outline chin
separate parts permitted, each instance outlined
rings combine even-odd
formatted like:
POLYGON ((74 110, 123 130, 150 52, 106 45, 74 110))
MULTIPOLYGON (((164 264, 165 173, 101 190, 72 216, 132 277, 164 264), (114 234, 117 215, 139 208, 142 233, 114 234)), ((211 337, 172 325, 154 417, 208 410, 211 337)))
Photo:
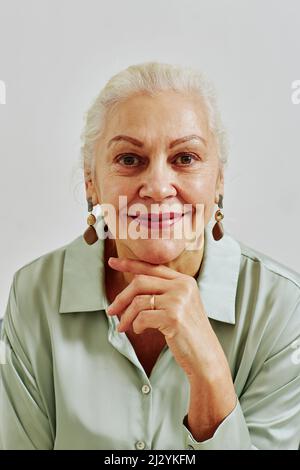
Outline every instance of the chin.
POLYGON ((177 258, 183 252, 185 248, 185 244, 184 240, 144 240, 140 239, 135 241, 133 245, 130 248, 137 258, 141 259, 140 260, 154 264, 165 264, 177 258))

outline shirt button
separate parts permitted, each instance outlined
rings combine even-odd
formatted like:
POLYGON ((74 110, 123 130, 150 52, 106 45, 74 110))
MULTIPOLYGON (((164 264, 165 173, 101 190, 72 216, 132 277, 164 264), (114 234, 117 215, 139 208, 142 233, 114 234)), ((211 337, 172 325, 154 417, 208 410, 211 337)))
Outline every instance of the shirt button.
POLYGON ((145 383, 142 387, 142 391, 144 394, 148 394, 150 391, 150 387, 146 384, 145 383))
POLYGON ((145 443, 142 441, 137 441, 135 445, 136 447, 136 449, 141 450, 143 450, 145 447, 145 443))

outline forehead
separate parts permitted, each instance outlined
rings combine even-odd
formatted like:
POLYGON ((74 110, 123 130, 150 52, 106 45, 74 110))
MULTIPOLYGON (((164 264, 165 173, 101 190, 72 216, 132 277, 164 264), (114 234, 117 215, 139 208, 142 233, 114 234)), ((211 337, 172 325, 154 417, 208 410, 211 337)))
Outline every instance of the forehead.
POLYGON ((165 134, 175 139, 181 135, 190 134, 199 132, 205 137, 208 133, 208 121, 206 107, 200 95, 192 94, 187 95, 171 91, 164 91, 154 96, 140 93, 132 96, 121 102, 114 105, 107 115, 105 130, 105 134, 108 139, 116 132, 121 133, 129 132, 134 133, 136 137, 146 137, 151 134, 154 136, 161 136, 165 134))

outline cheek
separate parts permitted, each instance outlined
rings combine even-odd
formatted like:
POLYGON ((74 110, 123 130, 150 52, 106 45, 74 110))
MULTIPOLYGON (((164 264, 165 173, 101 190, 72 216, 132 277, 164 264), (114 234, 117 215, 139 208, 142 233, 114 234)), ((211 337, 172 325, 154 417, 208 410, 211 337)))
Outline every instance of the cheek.
MULTIPOLYGON (((127 202, 130 201, 134 194, 135 189, 133 184, 128 181, 122 178, 122 181, 111 178, 106 181, 102 186, 102 201, 106 203, 112 204, 115 208, 117 213, 119 210, 119 198, 123 197, 127 197, 127 202)), ((120 208, 126 204, 125 200, 120 203, 120 208)))
POLYGON ((111 166, 104 163, 102 169, 99 163, 96 170, 96 177, 97 187, 100 194, 102 203, 112 204, 118 211, 119 201, 119 196, 127 196, 128 200, 133 189, 133 185, 131 179, 123 176, 117 175, 111 166))
POLYGON ((215 182, 213 177, 205 178, 199 176, 199 177, 190 182, 185 192, 186 196, 186 200, 188 200, 193 203, 199 202, 208 203, 214 198, 215 188, 215 182))
POLYGON ((124 227, 128 207, 135 194, 135 186, 124 178, 122 179, 112 177, 102 183, 101 193, 102 195, 102 215, 104 215, 105 221, 108 225, 112 234, 117 238, 117 235, 120 228, 119 226, 120 222, 124 227))
MULTIPOLYGON (((197 209, 197 213, 201 219, 205 226, 209 221, 213 212, 215 201, 215 175, 211 172, 204 177, 200 176, 191 182, 190 181, 189 190, 186 194, 186 201, 187 201, 195 206, 198 205, 197 209)), ((195 215, 194 213, 193 228, 195 231, 195 215)))

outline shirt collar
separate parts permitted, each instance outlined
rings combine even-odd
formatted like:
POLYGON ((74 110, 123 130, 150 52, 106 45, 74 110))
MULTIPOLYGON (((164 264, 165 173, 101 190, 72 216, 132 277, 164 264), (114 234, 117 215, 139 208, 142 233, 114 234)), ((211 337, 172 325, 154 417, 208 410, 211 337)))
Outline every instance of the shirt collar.
MULTIPOLYGON (((208 317, 212 319, 232 324, 235 324, 235 300, 240 267, 241 251, 240 245, 229 233, 225 233, 221 240, 215 241, 212 235, 212 228, 215 221, 211 219, 205 228, 203 259, 197 280, 203 304, 208 317)), ((87 245, 82 234, 65 247, 65 254, 63 268, 62 283, 59 313, 69 313, 95 311, 106 309, 109 304, 106 294, 104 280, 104 241, 100 236, 97 242, 92 245, 87 245)), ((95 226, 98 235, 103 232, 104 220, 101 214, 97 219, 95 226)))

